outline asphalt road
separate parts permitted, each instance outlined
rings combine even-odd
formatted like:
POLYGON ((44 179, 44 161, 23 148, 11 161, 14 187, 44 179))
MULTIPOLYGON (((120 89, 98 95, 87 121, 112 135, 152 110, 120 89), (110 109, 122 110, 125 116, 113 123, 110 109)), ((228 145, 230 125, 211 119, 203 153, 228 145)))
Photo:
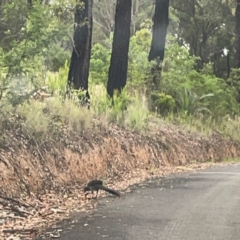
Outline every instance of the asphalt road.
POLYGON ((63 230, 59 239, 64 240, 98 240, 102 239, 113 240, 181 240, 240 240, 240 165, 230 165, 222 167, 214 167, 200 172, 192 173, 186 173, 172 177, 159 179, 145 182, 144 184, 132 187, 133 191, 119 199, 109 197, 98 200, 100 204, 94 212, 84 217, 75 218, 75 223, 67 223, 62 225, 63 230))

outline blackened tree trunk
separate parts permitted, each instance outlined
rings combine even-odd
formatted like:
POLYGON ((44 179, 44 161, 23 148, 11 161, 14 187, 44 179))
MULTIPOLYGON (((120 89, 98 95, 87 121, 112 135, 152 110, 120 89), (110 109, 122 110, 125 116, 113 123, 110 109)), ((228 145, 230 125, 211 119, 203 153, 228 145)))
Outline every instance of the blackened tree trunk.
POLYGON ((160 87, 161 74, 161 70, 162 70, 161 64, 164 58, 165 45, 168 25, 169 23, 169 0, 155 0, 155 10, 153 18, 152 17, 153 23, 153 32, 151 46, 148 58, 149 62, 155 60, 155 65, 152 67, 151 72, 151 78, 148 80, 147 85, 148 90, 146 91, 150 94, 154 92, 152 91, 158 91, 160 87))
POLYGON ((236 68, 240 68, 240 0, 236 0, 237 3, 235 15, 236 19, 236 68))
POLYGON ((74 38, 73 36, 73 48, 70 65, 68 76, 68 84, 70 85, 73 83, 74 88, 78 90, 87 90, 87 96, 88 94, 88 84, 89 70, 90 60, 92 41, 92 10, 93 0, 79 0, 79 4, 76 6, 75 13, 74 38))
POLYGON ((150 61, 155 60, 159 57, 159 60, 163 61, 164 57, 165 44, 167 32, 167 30, 169 22, 169 0, 155 0, 155 12, 153 18, 153 33, 151 47, 149 54, 148 60, 150 61))
POLYGON ((127 77, 128 63, 128 56, 130 36, 131 14, 132 0, 117 0, 116 10, 115 17, 115 26, 113 40, 111 59, 110 64, 108 77, 107 88, 107 92, 112 99, 114 91, 116 89, 120 91, 120 93, 126 84, 127 77))

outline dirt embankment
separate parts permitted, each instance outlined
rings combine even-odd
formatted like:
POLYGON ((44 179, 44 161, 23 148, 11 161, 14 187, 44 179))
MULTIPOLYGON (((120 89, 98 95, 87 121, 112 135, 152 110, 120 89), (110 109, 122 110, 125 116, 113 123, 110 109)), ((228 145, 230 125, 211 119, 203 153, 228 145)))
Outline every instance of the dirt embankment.
POLYGON ((64 138, 60 138, 55 142, 51 140, 39 143, 33 139, 25 138, 21 132, 16 132, 6 131, 0 147, 0 195, 17 196, 22 192, 40 194, 49 189, 58 190, 63 186, 79 183, 84 183, 93 178, 117 178, 121 179, 123 173, 130 172, 135 169, 152 170, 166 166, 181 165, 185 165, 194 161, 198 162, 219 161, 229 158, 235 158, 240 157, 240 143, 230 139, 222 138, 218 132, 209 137, 191 132, 181 131, 178 127, 162 125, 154 132, 143 135, 124 130, 115 126, 108 129, 103 129, 96 131, 96 133, 90 131, 79 134, 71 133, 71 135, 65 134, 64 138))
MULTIPOLYGON (((0 239, 33 239, 41 234, 44 229, 55 224, 62 219, 71 217, 71 214, 88 211, 95 207, 97 201, 89 201, 84 198, 82 187, 89 180, 95 178, 107 180, 107 186, 121 191, 130 185, 144 180, 149 177, 161 176, 173 172, 190 171, 199 167, 203 168, 208 164, 192 164, 190 168, 182 167, 175 168, 174 166, 185 165, 240 157, 240 142, 236 142, 230 139, 222 138, 217 132, 208 137, 191 132, 183 131, 177 126, 158 125, 158 129, 154 126, 155 132, 149 132, 145 135, 138 134, 116 127, 103 128, 100 123, 96 124, 95 130, 78 133, 69 132, 64 128, 51 138, 41 141, 31 137, 21 131, 23 122, 16 125, 7 125, 0 138, 0 239)), ((51 237, 59 237, 59 231, 47 235, 51 237)))

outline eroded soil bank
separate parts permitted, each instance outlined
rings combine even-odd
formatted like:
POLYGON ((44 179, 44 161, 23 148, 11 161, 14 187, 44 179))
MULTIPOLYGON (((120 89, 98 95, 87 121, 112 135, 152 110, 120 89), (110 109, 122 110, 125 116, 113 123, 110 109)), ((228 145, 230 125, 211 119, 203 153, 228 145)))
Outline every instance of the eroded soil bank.
POLYGON ((148 177, 160 175, 171 171, 176 166, 187 166, 196 162, 200 168, 202 163, 211 162, 219 162, 225 159, 234 159, 240 157, 240 143, 223 137, 216 132, 209 136, 184 130, 174 125, 159 125, 154 131, 146 134, 139 134, 113 126, 106 129, 100 126, 94 130, 78 133, 70 133, 65 131, 54 141, 49 139, 40 142, 23 134, 20 130, 15 132, 6 129, 0 148, 0 213, 8 217, 0 222, 0 236, 8 236, 12 234, 19 236, 24 233, 24 238, 20 237, 19 239, 32 239, 40 232, 35 226, 44 227, 68 216, 72 212, 95 207, 84 200, 81 187, 89 180, 96 178, 106 180, 107 185, 116 187, 120 190, 125 189, 128 185, 141 181, 148 177), (18 203, 12 199, 19 199, 18 203), (3 198, 7 195, 10 199, 3 198))
POLYGON ((220 134, 214 133, 209 137, 196 133, 184 131, 175 126, 161 125, 156 131, 144 135, 135 133, 119 128, 115 126, 108 129, 102 129, 95 133, 90 131, 79 134, 73 133, 55 142, 50 140, 39 143, 32 139, 25 138, 23 134, 17 132, 13 133, 9 131, 5 133, 5 142, 0 149, 0 174, 1 178, 0 187, 0 194, 5 195, 16 196, 24 192, 30 193, 31 192, 38 194, 49 189, 54 190, 63 185, 68 185, 74 183, 84 183, 93 178, 102 178, 107 179, 113 177, 121 177, 122 173, 130 172, 135 169, 144 169, 149 170, 169 166, 185 165, 194 162, 202 163, 212 161, 218 162, 224 159, 235 158, 240 157, 240 143, 230 139, 222 138, 220 134))

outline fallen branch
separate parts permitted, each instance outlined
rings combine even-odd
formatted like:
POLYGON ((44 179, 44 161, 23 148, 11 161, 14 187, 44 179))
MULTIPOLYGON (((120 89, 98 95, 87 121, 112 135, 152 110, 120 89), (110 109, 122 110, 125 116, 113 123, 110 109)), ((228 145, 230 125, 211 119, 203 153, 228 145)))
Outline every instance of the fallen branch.
POLYGON ((66 213, 66 210, 58 209, 51 208, 51 209, 55 214, 58 213, 66 213))
POLYGON ((3 197, 5 196, 0 195, 0 199, 1 197, 2 199, 16 203, 20 206, 25 206, 23 207, 29 208, 30 206, 26 204, 21 202, 21 201, 8 197, 3 197))
POLYGON ((40 213, 38 214, 42 217, 44 217, 54 214, 54 212, 52 211, 45 213, 40 213))
POLYGON ((23 210, 21 210, 13 206, 11 206, 11 209, 16 212, 19 213, 23 214, 32 215, 32 216, 35 215, 30 212, 23 210))
POLYGON ((6 167, 9 168, 9 166, 5 160, 4 160, 2 156, 0 156, 0 161, 3 162, 6 167))
POLYGON ((3 233, 11 233, 26 232, 24 233, 28 232, 32 233, 33 232, 37 232, 39 231, 35 228, 29 228, 27 229, 5 229, 4 228, 3 233))
POLYGON ((26 219, 26 214, 17 208, 13 206, 11 206, 11 210, 14 212, 18 213, 21 217, 25 217, 26 219))
POLYGON ((9 218, 14 219, 23 220, 26 218, 12 215, 8 215, 4 218, 9 218))

